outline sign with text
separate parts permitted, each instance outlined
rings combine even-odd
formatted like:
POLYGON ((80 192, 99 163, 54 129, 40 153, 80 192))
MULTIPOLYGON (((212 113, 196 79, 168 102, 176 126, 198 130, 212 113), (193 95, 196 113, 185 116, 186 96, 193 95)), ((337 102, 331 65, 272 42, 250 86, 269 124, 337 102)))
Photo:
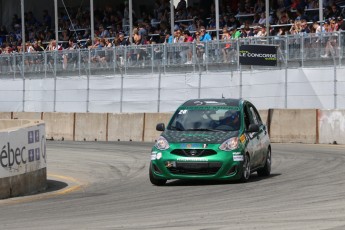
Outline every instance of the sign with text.
POLYGON ((241 65, 253 65, 272 66, 276 66, 277 64, 277 52, 278 46, 268 45, 241 45, 240 47, 239 56, 239 60, 241 65))
POLYGON ((46 167, 46 151, 45 128, 45 124, 22 128, 17 130, 0 132, 0 145, 1 149, 0 156, 0 178, 3 178, 22 174, 35 171, 46 167))

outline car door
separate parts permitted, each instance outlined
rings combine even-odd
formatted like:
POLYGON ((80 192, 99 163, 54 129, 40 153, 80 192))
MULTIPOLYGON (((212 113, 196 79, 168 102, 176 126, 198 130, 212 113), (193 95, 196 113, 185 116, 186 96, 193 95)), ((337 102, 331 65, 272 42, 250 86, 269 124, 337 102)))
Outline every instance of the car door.
POLYGON ((247 135, 250 141, 250 145, 252 149, 251 161, 251 165, 253 169, 259 167, 262 161, 263 153, 264 155, 262 141, 263 137, 264 139, 265 132, 267 133, 264 128, 260 117, 258 114, 256 109, 251 103, 247 102, 244 108, 245 112, 246 120, 246 126, 247 130, 250 124, 254 124, 258 126, 259 127, 259 131, 257 132, 253 132, 247 133, 247 135))
MULTIPOLYGON (((258 133, 256 132, 248 132, 246 131, 246 135, 248 140, 247 148, 247 152, 248 152, 250 156, 251 167, 253 170, 256 166, 257 167, 258 152, 260 149, 259 144, 258 133)), ((250 124, 255 124, 250 108, 251 107, 247 104, 245 104, 243 108, 244 110, 244 116, 245 130, 247 130, 248 130, 250 124)))
POLYGON ((265 161, 267 151, 269 143, 269 139, 266 125, 262 122, 261 118, 255 106, 249 103, 250 104, 248 104, 251 115, 252 115, 254 124, 258 125, 259 127, 259 132, 255 134, 258 141, 257 145, 258 149, 255 160, 256 166, 262 166, 262 165, 265 161))

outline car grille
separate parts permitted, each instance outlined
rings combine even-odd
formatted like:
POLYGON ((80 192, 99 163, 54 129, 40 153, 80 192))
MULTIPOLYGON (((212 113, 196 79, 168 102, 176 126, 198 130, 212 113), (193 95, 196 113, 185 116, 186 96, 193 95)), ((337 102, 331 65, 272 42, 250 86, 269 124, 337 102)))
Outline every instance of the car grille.
POLYGON ((217 153, 216 151, 209 149, 175 149, 170 153, 172 154, 180 156, 195 157, 203 157, 207 156, 216 155, 217 153))
POLYGON ((222 164, 221 162, 176 162, 176 167, 170 167, 167 169, 171 172, 169 173, 178 174, 186 174, 205 175, 212 175, 217 173, 220 168, 221 168, 222 164))

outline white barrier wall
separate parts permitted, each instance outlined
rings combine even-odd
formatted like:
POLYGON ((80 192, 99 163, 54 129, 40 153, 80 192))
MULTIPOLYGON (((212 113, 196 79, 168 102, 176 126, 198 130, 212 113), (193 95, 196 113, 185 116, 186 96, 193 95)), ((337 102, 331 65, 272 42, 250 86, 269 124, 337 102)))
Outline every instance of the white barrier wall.
POLYGON ((319 110, 318 116, 319 136, 319 143, 322 144, 331 144, 335 143, 340 144, 345 144, 345 111, 343 110, 319 110))
POLYGON ((183 102, 192 98, 215 98, 228 97, 249 99, 259 109, 279 108, 300 109, 331 109, 338 108, 345 109, 345 102, 344 98, 345 92, 345 70, 340 67, 336 69, 328 67, 318 68, 301 68, 295 69, 253 70, 243 71, 187 73, 157 74, 140 73, 133 75, 83 76, 77 77, 71 76, 57 77, 56 80, 51 78, 23 80, 19 79, 0 79, 0 97, 4 100, 0 100, 0 111, 23 111, 32 112, 36 111, 47 112, 111 113, 160 112, 172 112, 183 102))
POLYGON ((0 198, 21 195, 44 190, 46 186, 46 171, 47 161, 45 131, 45 124, 41 121, 35 120, 0 120, 0 146, 1 150, 0 155, 0 198))

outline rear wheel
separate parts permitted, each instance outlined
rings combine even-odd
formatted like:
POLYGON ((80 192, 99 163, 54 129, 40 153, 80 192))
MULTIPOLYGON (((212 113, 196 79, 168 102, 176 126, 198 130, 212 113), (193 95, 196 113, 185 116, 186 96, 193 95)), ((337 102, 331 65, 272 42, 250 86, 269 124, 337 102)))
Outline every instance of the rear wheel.
POLYGON ((265 166, 257 171, 258 176, 263 176, 261 177, 268 176, 269 176, 271 171, 271 152, 270 148, 268 148, 267 153, 266 159, 265 166))
POLYGON ((158 179, 154 177, 151 166, 150 165, 149 174, 150 182, 154 185, 158 186, 162 186, 165 185, 165 184, 167 180, 163 179, 158 179))
POLYGON ((241 177, 239 181, 243 183, 248 181, 251 173, 250 160, 249 156, 247 155, 249 154, 245 154, 244 156, 244 160, 243 164, 242 173, 241 177))

